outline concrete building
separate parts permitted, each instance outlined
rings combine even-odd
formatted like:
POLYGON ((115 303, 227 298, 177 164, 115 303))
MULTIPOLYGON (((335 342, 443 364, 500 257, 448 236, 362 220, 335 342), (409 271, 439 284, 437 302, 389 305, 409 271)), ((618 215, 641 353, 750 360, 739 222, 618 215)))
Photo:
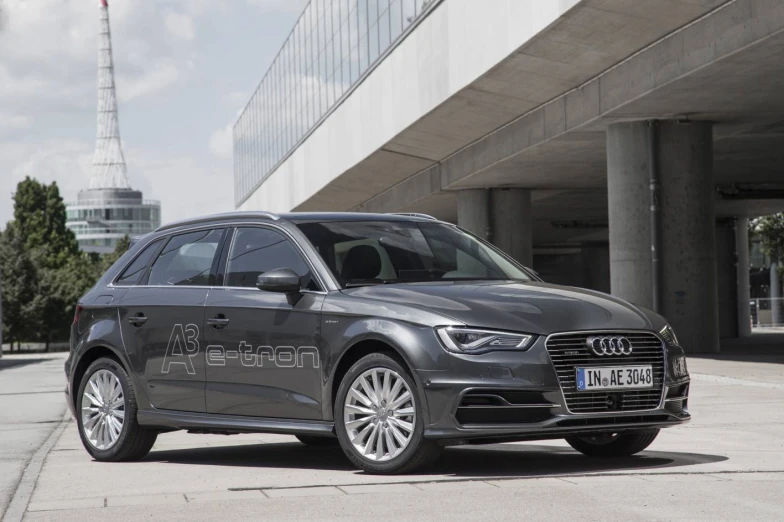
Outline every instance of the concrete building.
POLYGON ((784 209, 784 0, 433 0, 311 0, 234 129, 236 202, 239 209, 422 212, 453 222, 488 239, 539 272, 546 281, 600 289, 661 312, 670 320, 684 345, 694 352, 718 352, 720 339, 749 335, 747 219, 784 209))

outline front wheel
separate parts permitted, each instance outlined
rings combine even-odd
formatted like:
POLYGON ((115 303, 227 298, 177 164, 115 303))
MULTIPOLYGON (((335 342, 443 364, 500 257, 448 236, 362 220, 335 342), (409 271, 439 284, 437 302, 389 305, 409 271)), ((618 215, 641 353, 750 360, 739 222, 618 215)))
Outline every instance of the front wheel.
POLYGON ((419 396, 414 380, 406 369, 394 359, 383 353, 373 353, 361 359, 352 366, 343 378, 336 397, 334 415, 337 434, 342 449, 354 465, 368 472, 382 474, 406 473, 433 462, 440 453, 440 447, 434 442, 424 438, 424 420, 419 396))
POLYGON ((89 366, 80 384, 77 399, 77 420, 80 437, 86 450, 98 461, 125 461, 141 459, 150 451, 157 437, 157 433, 138 424, 136 417, 137 407, 135 395, 131 381, 127 373, 119 363, 109 358, 100 358, 89 366))
POLYGON ((580 452, 588 456, 615 457, 629 456, 640 452, 647 448, 655 439, 659 432, 658 428, 649 430, 641 430, 628 432, 599 434, 592 436, 579 436, 566 438, 567 443, 580 452))

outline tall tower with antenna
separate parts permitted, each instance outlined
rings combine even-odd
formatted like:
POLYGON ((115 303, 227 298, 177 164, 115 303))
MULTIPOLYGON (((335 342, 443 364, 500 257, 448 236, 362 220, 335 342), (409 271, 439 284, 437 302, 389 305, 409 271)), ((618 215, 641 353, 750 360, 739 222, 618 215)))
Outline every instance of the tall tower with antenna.
POLYGON ((96 145, 93 163, 93 173, 90 183, 90 189, 112 188, 117 189, 129 189, 130 185, 128 181, 125 161, 120 138, 117 99, 115 85, 111 35, 107 0, 101 0, 100 13, 100 25, 98 59, 98 85, 97 130, 96 145))
POLYGON ((126 235, 133 236, 150 232, 160 225, 160 202, 151 200, 144 200, 141 192, 132 189, 129 183, 119 130, 118 111, 108 5, 107 0, 100 0, 99 15, 100 26, 98 56, 98 85, 96 146, 93 161, 93 170, 88 189, 80 191, 76 202, 67 203, 67 227, 74 231, 81 250, 103 253, 113 251, 118 241, 126 235))

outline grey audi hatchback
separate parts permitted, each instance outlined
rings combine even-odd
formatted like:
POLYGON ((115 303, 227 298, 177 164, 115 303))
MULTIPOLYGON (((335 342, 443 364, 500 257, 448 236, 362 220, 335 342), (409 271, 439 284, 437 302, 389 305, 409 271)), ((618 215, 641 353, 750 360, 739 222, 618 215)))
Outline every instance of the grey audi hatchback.
POLYGON ((227 434, 257 432, 290 434, 309 445, 339 444, 355 466, 373 473, 405 473, 433 461, 444 446, 562 438, 582 454, 611 457, 636 454, 650 445, 661 429, 687 422, 689 378, 683 350, 665 319, 654 313, 600 292, 550 285, 491 245, 453 225, 422 215, 242 212, 172 223, 137 240, 79 302, 72 328, 70 354, 66 363, 67 399, 86 450, 99 461, 139 460, 150 451, 159 433, 175 430, 227 434))

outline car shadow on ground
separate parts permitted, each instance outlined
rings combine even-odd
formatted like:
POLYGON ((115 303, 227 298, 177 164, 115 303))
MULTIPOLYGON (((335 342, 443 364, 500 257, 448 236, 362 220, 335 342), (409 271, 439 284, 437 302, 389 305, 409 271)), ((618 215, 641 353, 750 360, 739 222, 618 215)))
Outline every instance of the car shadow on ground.
MULTIPOLYGON (((594 458, 585 456, 569 448, 528 444, 496 444, 483 446, 464 446, 446 448, 439 461, 419 474, 464 477, 533 477, 567 475, 601 472, 630 472, 697 465, 725 461, 727 457, 707 454, 676 452, 646 451, 636 456, 616 458, 594 458)), ((165 462, 185 464, 314 470, 353 471, 359 473, 348 461, 338 446, 318 448, 305 446, 297 442, 288 442, 201 448, 152 451, 144 461, 165 462)))
POLYGON ((21 366, 43 362, 49 359, 43 358, 25 358, 15 359, 10 357, 6 354, 0 361, 0 370, 8 369, 21 366))

